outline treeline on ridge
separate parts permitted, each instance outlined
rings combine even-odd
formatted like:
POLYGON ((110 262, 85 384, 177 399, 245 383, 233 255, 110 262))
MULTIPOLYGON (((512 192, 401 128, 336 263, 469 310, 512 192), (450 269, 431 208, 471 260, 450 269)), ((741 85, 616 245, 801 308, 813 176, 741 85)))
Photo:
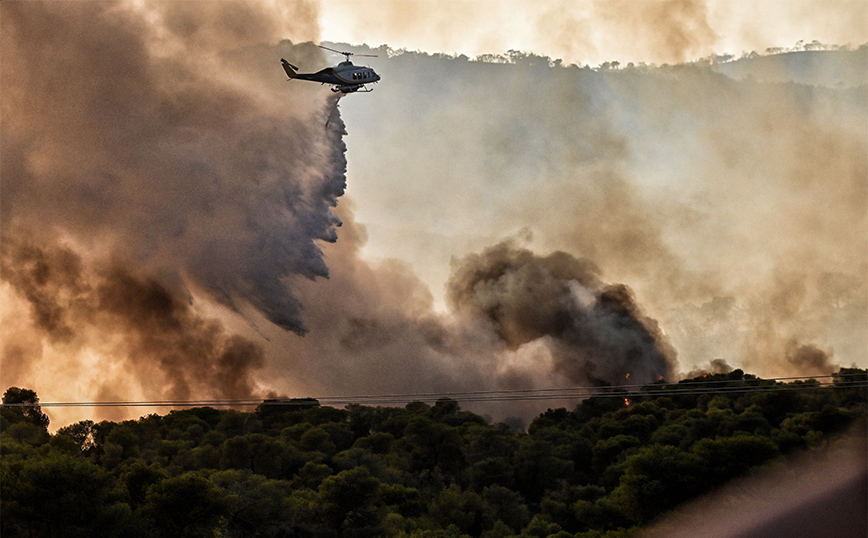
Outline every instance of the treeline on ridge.
POLYGON ((460 409, 459 403, 445 398, 431 405, 415 401, 402 408, 349 405, 344 409, 320 406, 314 400, 291 406, 266 401, 252 412, 201 407, 120 422, 78 422, 51 433, 34 391, 12 387, 4 394, 0 422, 0 533, 4 538, 65 536, 185 537, 358 537, 611 538, 631 536, 659 515, 754 468, 786 461, 795 454, 825 446, 831 435, 866 419, 866 369, 841 369, 830 387, 813 380, 785 383, 763 380, 738 370, 677 383, 646 386, 640 395, 611 393, 589 398, 572 410, 551 408, 536 418, 524 433, 460 409))

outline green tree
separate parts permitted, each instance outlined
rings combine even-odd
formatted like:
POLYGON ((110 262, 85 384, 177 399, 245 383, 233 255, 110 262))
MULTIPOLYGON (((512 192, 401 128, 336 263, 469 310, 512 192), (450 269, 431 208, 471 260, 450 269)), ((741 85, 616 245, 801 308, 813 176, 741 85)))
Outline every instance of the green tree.
POLYGON ((688 449, 690 442, 690 431, 683 423, 672 423, 664 426, 655 431, 650 440, 654 444, 669 445, 684 449, 688 449))
POLYGON ((333 466, 337 469, 346 470, 361 466, 366 467, 372 475, 378 476, 382 473, 384 466, 383 457, 366 450, 354 446, 354 447, 336 454, 332 459, 333 466))
POLYGON ((700 476, 704 479, 703 489, 709 489, 725 481, 742 474, 752 467, 762 464, 781 454, 772 439, 753 435, 741 434, 734 436, 700 440, 692 447, 692 452, 699 457, 704 471, 700 476))
POLYGON ((430 503, 429 512, 433 519, 444 528, 452 524, 456 525, 461 532, 474 536, 478 536, 484 528, 484 505, 480 496, 473 491, 464 491, 456 484, 452 484, 441 491, 430 503))
POLYGON ((364 466, 350 470, 344 471, 324 479, 319 487, 317 495, 317 506, 324 525, 331 536, 350 537, 366 537, 376 535, 381 517, 376 505, 380 483, 376 478, 372 477, 364 466))
POLYGON ((607 468, 618 460, 624 452, 631 448, 639 446, 641 443, 639 439, 633 436, 619 434, 610 438, 600 439, 594 446, 592 450, 592 463, 593 469, 597 475, 601 475, 607 468))
POLYGON ((63 536, 224 536, 301 536, 312 538, 363 536, 414 537, 541 537, 622 538, 663 511, 797 448, 822 446, 830 434, 865 417, 864 371, 836 376, 835 388, 824 388, 814 381, 780 385, 738 372, 698 379, 745 389, 736 396, 690 394, 697 385, 654 384, 626 405, 617 398, 593 398, 573 411, 551 409, 533 421, 527 435, 500 424, 491 425, 447 399, 430 406, 417 401, 402 408, 350 406, 345 410, 313 405, 264 407, 255 413, 199 408, 116 423, 81 421, 49 435, 39 414, 24 414, 39 407, 35 393, 21 389, 7 393, 7 400, 22 400, 24 405, 2 407, 0 532, 5 536, 54 536, 63 527, 63 536), (774 389, 767 393, 749 392, 753 386, 774 389), (664 388, 685 393, 657 396, 664 388))
POLYGON ((214 473, 209 477, 210 481, 234 498, 233 511, 227 516, 226 527, 228 537, 263 538, 284 535, 290 531, 291 510, 287 500, 291 493, 292 488, 289 482, 269 479, 252 473, 248 470, 228 470, 214 473))
POLYGON ((785 418, 796 409, 803 408, 805 401, 802 392, 788 387, 782 387, 770 391, 758 394, 753 397, 753 408, 763 415, 773 427, 778 427, 785 418))
POLYGON ((157 483, 149 488, 143 505, 140 510, 160 536, 171 537, 183 536, 193 538, 212 538, 221 527, 222 522, 229 518, 233 512, 236 499, 223 491, 197 472, 188 472, 179 476, 168 478, 157 483))
POLYGON ((305 431, 300 440, 301 447, 305 450, 313 452, 320 452, 330 457, 334 455, 337 451, 337 445, 333 442, 331 437, 325 428, 315 426, 305 431))
POLYGON ((619 485, 612 494, 615 505, 634 522, 643 523, 684 501, 693 497, 699 490, 698 478, 702 472, 701 460, 696 456, 669 445, 652 445, 627 458, 625 472, 619 485))
POLYGON ((44 444, 50 440, 49 433, 39 426, 35 425, 25 420, 3 428, 1 437, 12 439, 16 444, 36 447, 44 444))
POLYGON ((427 509, 427 505, 417 489, 403 486, 399 484, 381 484, 379 489, 382 501, 386 505, 404 517, 417 517, 423 515, 427 509))
POLYGON ((485 488, 482 493, 482 498, 485 504, 485 516, 491 523, 499 521, 503 523, 511 529, 516 532, 529 523, 530 513, 522 498, 518 493, 500 485, 493 485, 485 488))
POLYGON ((126 472, 121 475, 120 481, 126 489, 130 505, 133 510, 138 509, 145 501, 148 489, 153 485, 168 477, 167 474, 163 471, 158 463, 147 464, 142 460, 138 460, 131 465, 126 472))
POLYGON ((333 473, 332 469, 327 465, 313 461, 308 461, 298 472, 292 482, 295 487, 301 487, 311 489, 317 489, 324 479, 332 475, 333 473))
POLYGON ((559 457, 556 449, 550 442, 535 439, 529 436, 522 439, 521 445, 515 456, 515 474, 518 490, 529 502, 538 503, 547 489, 559 489, 562 483, 570 479, 574 469, 573 462, 559 457))
POLYGON ((546 538, 562 531, 562 529, 559 525, 548 520, 546 516, 537 513, 523 530, 520 536, 530 538, 546 538))
POLYGON ((410 455, 413 472, 430 471, 437 468, 445 475, 455 478, 464 470, 466 464, 462 450, 461 437, 457 429, 442 423, 436 422, 427 416, 420 414, 411 418, 407 424, 403 438, 397 444, 410 455))
POLYGON ((61 435, 67 436, 73 440, 79 446, 82 451, 86 451, 94 446, 94 429, 95 423, 91 420, 83 420, 67 426, 60 428, 57 433, 61 435))
POLYGON ((50 421, 48 416, 41 411, 41 407, 38 405, 39 399, 35 391, 16 387, 10 387, 4 394, 2 399, 3 405, 0 415, 3 420, 3 429, 14 424, 25 422, 33 425, 47 432, 50 421))
POLYGON ((383 432, 376 432, 372 434, 364 437, 358 438, 353 445, 353 448, 359 448, 377 454, 387 454, 396 438, 391 434, 383 432))
POLYGON ((514 469, 509 459, 502 457, 492 457, 476 462, 469 468, 470 482, 473 488, 480 491, 487 486, 500 485, 511 489, 515 483, 514 469))
POLYGON ((126 536, 135 535, 131 511, 128 505, 122 502, 116 490, 113 476, 80 456, 52 452, 43 457, 31 457, 15 468, 5 469, 2 478, 3 496, 1 524, 3 538, 20 536, 57 537, 126 536))

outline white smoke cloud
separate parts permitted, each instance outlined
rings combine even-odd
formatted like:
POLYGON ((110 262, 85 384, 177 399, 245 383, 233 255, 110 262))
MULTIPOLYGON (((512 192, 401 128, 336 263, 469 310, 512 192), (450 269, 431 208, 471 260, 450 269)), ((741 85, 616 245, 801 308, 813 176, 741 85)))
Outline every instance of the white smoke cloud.
POLYGON ((595 262, 606 280, 628 284, 646 313, 660 324, 688 370, 717 358, 767 377, 811 372, 786 359, 791 342, 823 350, 832 358, 827 366, 865 364, 868 255, 865 236, 868 166, 865 155, 865 74, 852 66, 865 65, 866 47, 851 51, 804 52, 736 62, 737 79, 717 72, 722 66, 689 65, 660 68, 638 67, 604 70, 549 66, 545 58, 516 56, 513 64, 487 64, 409 52, 383 61, 377 66, 386 81, 372 99, 344 109, 345 120, 366 134, 349 140, 350 194, 358 203, 357 218, 368 227, 370 241, 363 251, 369 256, 400 258, 410 263, 435 294, 434 303, 447 310, 443 286, 452 270, 447 259, 480 252, 503 237, 526 235, 528 248, 544 254, 557 249, 595 262), (760 84, 749 72, 765 73, 773 64, 776 82, 760 84), (388 121, 383 121, 381 103, 389 103, 388 121))

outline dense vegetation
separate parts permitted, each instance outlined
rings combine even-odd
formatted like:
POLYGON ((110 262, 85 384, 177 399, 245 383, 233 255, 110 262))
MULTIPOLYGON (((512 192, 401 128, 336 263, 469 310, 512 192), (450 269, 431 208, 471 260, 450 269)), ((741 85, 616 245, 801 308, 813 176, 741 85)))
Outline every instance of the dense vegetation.
POLYGON ((639 394, 608 394, 586 400, 574 410, 550 409, 534 420, 525 434, 502 424, 490 424, 447 398, 432 405, 416 402, 401 408, 349 406, 341 410, 306 401, 262 403, 254 412, 194 408, 117 423, 82 421, 50 435, 35 392, 11 387, 4 396, 4 404, 33 404, 2 407, 1 529, 4 538, 65 536, 186 537, 352 537, 626 537, 660 514, 755 467, 786 460, 790 454, 823 446, 830 434, 866 417, 866 370, 843 369, 829 388, 812 381, 780 384, 736 371, 678 383, 648 386, 639 394))

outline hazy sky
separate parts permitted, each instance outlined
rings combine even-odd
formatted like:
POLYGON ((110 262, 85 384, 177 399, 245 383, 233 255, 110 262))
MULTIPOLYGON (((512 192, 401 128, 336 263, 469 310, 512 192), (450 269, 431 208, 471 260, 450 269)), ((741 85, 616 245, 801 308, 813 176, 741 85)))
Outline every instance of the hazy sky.
POLYGON ((472 57, 482 54, 500 54, 512 49, 544 55, 570 63, 595 66, 607 61, 660 63, 676 63, 724 53, 762 52, 771 47, 792 47, 799 41, 858 45, 868 40, 868 4, 861 0, 418 0, 324 0, 321 9, 322 38, 330 41, 377 46, 381 44, 421 51, 465 54, 472 57))
MULTIPOLYGON (((566 1, 428 0, 326 0, 319 5, 322 40, 374 46, 385 44, 392 48, 431 53, 464 54, 472 58, 482 54, 502 54, 511 49, 538 54, 580 65, 597 66, 607 61, 660 64, 690 61, 715 55, 731 54, 738 57, 753 50, 763 54, 768 49, 794 49, 801 43, 818 42, 826 45, 857 46, 868 41, 868 2, 857 0, 648 0, 630 1, 570 0, 566 1)), ((358 203, 358 215, 371 233, 363 252, 374 258, 407 258, 406 247, 380 234, 384 226, 396 227, 377 201, 387 195, 378 183, 376 189, 350 182, 349 193, 358 203)), ((438 261, 411 259, 425 282, 432 288, 438 308, 443 308, 442 286, 449 271, 444 260, 438 261)), ((349 130, 350 171, 369 158, 353 140, 354 129, 349 130)), ((344 113, 382 109, 382 101, 353 103, 344 113)), ((479 88, 495 98, 499 88, 479 88)), ((363 121, 377 121, 375 111, 363 121)))

